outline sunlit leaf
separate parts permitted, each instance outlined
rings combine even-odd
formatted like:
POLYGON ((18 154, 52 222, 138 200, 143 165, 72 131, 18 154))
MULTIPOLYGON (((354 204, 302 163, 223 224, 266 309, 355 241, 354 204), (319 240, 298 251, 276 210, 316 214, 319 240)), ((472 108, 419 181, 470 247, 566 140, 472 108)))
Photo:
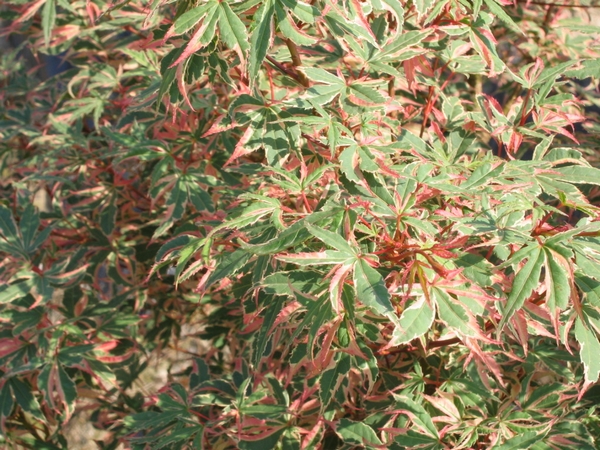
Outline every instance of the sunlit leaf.
POLYGON ((403 312, 398 323, 394 330, 391 341, 389 345, 399 345, 407 343, 429 331, 435 315, 435 311, 427 302, 424 296, 422 296, 403 312))
POLYGON ((600 353, 600 344, 597 333, 586 324, 578 317, 575 321, 575 335, 580 346, 580 357, 584 367, 585 379, 587 383, 593 383, 597 381, 600 375, 600 358, 597 357, 600 353))
POLYGON ((346 419, 341 419, 336 429, 336 431, 345 443, 361 445, 381 445, 381 442, 372 428, 361 422, 357 422, 346 419))
POLYGON ((502 318, 498 326, 498 333, 500 333, 506 324, 517 310, 521 308, 538 284, 542 266, 544 259, 544 253, 541 248, 537 247, 529 253, 527 263, 517 273, 513 282, 511 292, 502 310, 502 318))
POLYGON ((396 315, 390 300, 390 295, 388 290, 380 273, 369 265, 364 259, 360 258, 354 263, 354 273, 353 277, 358 300, 379 314, 390 317, 396 315))
POLYGON ((320 383, 319 394, 321 405, 321 411, 325 411, 341 387, 343 382, 347 377, 348 372, 350 369, 350 359, 348 355, 342 354, 335 360, 333 368, 326 370, 321 377, 320 383))

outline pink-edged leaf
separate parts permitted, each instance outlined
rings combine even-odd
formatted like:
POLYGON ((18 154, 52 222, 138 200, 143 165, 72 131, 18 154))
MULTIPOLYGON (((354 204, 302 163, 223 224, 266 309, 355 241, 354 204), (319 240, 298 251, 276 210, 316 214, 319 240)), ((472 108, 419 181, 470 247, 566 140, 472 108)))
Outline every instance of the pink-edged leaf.
POLYGON ((4 357, 13 353, 21 349, 26 343, 21 341, 19 338, 15 337, 16 338, 4 338, 0 339, 0 358, 4 358, 4 357))
POLYGON ((375 47, 379 48, 379 44, 377 43, 377 39, 371 28, 369 23, 363 12, 362 6, 360 0, 351 0, 351 2, 354 7, 356 14, 355 23, 365 30, 366 30, 369 35, 372 39, 372 43, 373 43, 375 47))
POLYGON ((513 322, 516 333, 519 341, 523 348, 524 355, 527 356, 528 352, 528 344, 529 338, 528 325, 528 321, 523 310, 518 310, 513 317, 513 322))
POLYGON ((38 376, 38 384, 44 393, 47 405, 59 413, 62 408, 65 414, 65 420, 68 420, 74 411, 75 403, 77 396, 77 392, 75 384, 61 366, 53 364, 46 364, 38 376))
POLYGON ((525 302, 539 283, 539 279, 544 259, 544 253, 540 247, 536 247, 529 253, 527 262, 514 278, 511 292, 502 311, 502 318, 497 329, 497 333, 500 334, 502 330, 516 311, 522 307, 525 302))
POLYGON ((25 11, 20 14, 15 20, 15 24, 21 23, 25 22, 33 17, 37 12, 48 0, 39 0, 30 4, 25 11))
POLYGON ((415 401, 410 397, 406 395, 402 395, 392 394, 394 399, 394 405, 395 411, 406 414, 411 420, 416 428, 421 432, 435 438, 439 438, 439 433, 433 421, 431 416, 423 406, 415 401))
POLYGON ((332 349, 332 345, 338 334, 337 333, 341 323, 341 319, 339 316, 331 322, 325 325, 320 329, 324 331, 324 336, 321 341, 319 350, 313 362, 316 368, 327 368, 335 355, 335 350, 332 349))
POLYGON ((224 2, 219 2, 219 37, 227 46, 238 54, 241 66, 241 71, 245 72, 246 68, 246 64, 249 47, 247 31, 245 26, 238 16, 232 10, 228 3, 224 2))
POLYGON ((383 444, 375 432, 372 427, 362 422, 354 421, 344 418, 343 418, 336 424, 336 433, 342 438, 344 443, 349 444, 354 444, 371 448, 371 446, 379 446, 383 444))
POLYGON ((471 351, 471 354, 475 361, 483 371, 491 371, 501 386, 506 386, 502 376, 503 372, 499 365, 494 358, 492 353, 486 352, 483 351, 476 340, 469 338, 465 338, 463 342, 467 348, 471 351))
POLYGON ((333 265, 342 264, 352 261, 353 256, 344 252, 329 250, 318 252, 304 252, 292 254, 285 254, 277 255, 276 259, 287 262, 296 264, 300 266, 323 265, 333 265))
POLYGON ((570 282, 573 278, 573 271, 571 266, 565 258, 557 252, 544 246, 545 262, 545 275, 546 297, 546 303, 551 313, 560 312, 567 308, 571 294, 570 286, 570 282))
POLYGON ((458 409, 454 403, 454 395, 452 394, 440 391, 441 392, 436 393, 436 396, 431 396, 423 394, 421 395, 437 409, 446 414, 450 422, 457 423, 461 421, 461 414, 458 409))
POLYGON ((173 62, 169 68, 174 67, 187 59, 194 53, 208 45, 214 37, 217 23, 219 20, 218 8, 219 2, 212 0, 208 3, 212 6, 207 12, 201 24, 191 38, 181 55, 173 62))
POLYGON ((321 377, 319 389, 319 397, 321 401, 321 412, 325 411, 344 381, 347 380, 351 367, 350 358, 348 355, 337 353, 338 357, 333 360, 331 368, 325 371, 321 377))
POLYGON ((356 255, 358 249, 353 248, 344 237, 339 234, 307 223, 306 226, 307 230, 314 236, 320 240, 327 245, 341 252, 347 253, 350 258, 356 255))
POLYGON ((388 12, 393 15, 397 25, 394 33, 394 37, 402 32, 402 28, 404 21, 404 17, 405 11, 400 1, 398 0, 381 0, 381 7, 388 12))
POLYGON ((456 301, 442 289, 433 286, 430 291, 431 298, 435 300, 440 319, 446 323, 451 328, 456 330, 462 335, 488 342, 493 342, 488 337, 483 334, 475 318, 469 310, 456 301))
POLYGON ((580 358, 584 366, 584 373, 586 385, 587 384, 595 383, 599 378, 600 374, 600 344, 597 333, 580 318, 575 319, 575 335, 580 347, 580 358))
POLYGON ((386 346, 386 348, 408 343, 414 339, 424 335, 430 328, 435 317, 435 311, 426 300, 425 296, 423 295, 409 307, 404 310, 396 327, 393 332, 391 341, 386 346))
POLYGON ((354 264, 342 264, 336 268, 336 269, 329 286, 329 296, 333 309, 336 313, 340 313, 343 308, 342 304, 341 297, 346 279, 348 275, 352 270, 354 264))
POLYGON ((236 124, 232 122, 227 122, 226 124, 222 124, 223 119, 228 116, 224 115, 220 115, 222 116, 217 117, 210 127, 202 136, 203 138, 206 137, 229 130, 236 127, 236 124))
POLYGON ((246 145, 255 132, 257 130, 250 125, 249 125, 240 139, 236 145, 233 153, 229 159, 225 162, 224 167, 229 165, 238 159, 255 151, 255 148, 248 148, 244 146, 246 145))
POLYGON ((388 317, 397 321, 395 310, 390 300, 391 296, 386 286, 382 276, 377 270, 371 267, 365 259, 361 258, 355 261, 353 277, 357 297, 360 302, 382 316, 388 317))
POLYGON ((6 419, 10 416, 14 406, 14 402, 11 391, 9 382, 5 382, 1 384, 0 393, 0 426, 4 431, 6 419))
POLYGON ((5 303, 9 303, 21 298, 28 294, 35 285, 35 279, 31 278, 10 285, 6 284, 0 287, 0 304, 5 303))
POLYGON ((165 35, 164 40, 165 40, 173 36, 177 36, 185 33, 190 30, 202 21, 210 10, 210 9, 215 7, 214 2, 209 1, 203 5, 190 9, 177 18, 174 23, 165 35))
POLYGON ((45 278, 46 278, 51 282, 58 285, 65 286, 79 279, 79 277, 85 274, 90 264, 85 264, 71 271, 62 273, 57 275, 53 275, 45 274, 45 278))

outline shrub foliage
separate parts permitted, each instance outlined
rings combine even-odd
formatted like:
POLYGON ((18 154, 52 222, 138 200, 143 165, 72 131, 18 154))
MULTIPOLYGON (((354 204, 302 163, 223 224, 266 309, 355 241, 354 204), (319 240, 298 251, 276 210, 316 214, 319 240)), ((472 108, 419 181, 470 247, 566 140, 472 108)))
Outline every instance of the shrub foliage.
POLYGON ((0 281, 0 429, 6 445, 34 448, 67 448, 67 422, 83 414, 100 432, 99 447, 232 449, 389 448, 594 449, 600 434, 594 386, 600 376, 600 170, 596 168, 599 129, 597 124, 600 34, 589 19, 585 1, 574 8, 524 0, 276 0, 122 1, 12 0, 2 5, 3 43, 0 65, 0 281))

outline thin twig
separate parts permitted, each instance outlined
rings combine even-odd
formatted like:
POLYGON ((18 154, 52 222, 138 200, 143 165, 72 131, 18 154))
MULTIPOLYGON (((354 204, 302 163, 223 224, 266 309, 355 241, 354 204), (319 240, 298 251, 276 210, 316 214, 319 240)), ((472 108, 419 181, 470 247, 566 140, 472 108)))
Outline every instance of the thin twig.
POLYGON ((289 76, 300 83, 301 83, 300 78, 298 73, 290 70, 284 66, 284 65, 277 61, 273 58, 267 54, 266 58, 269 62, 275 66, 278 70, 285 74, 289 76))
MULTIPOLYGON (((288 39, 284 40, 289 51, 291 56, 293 67, 297 68, 302 66, 302 63, 298 49, 295 43, 288 39)), ((308 88, 310 84, 304 73, 296 71, 298 81, 304 86, 308 88)))

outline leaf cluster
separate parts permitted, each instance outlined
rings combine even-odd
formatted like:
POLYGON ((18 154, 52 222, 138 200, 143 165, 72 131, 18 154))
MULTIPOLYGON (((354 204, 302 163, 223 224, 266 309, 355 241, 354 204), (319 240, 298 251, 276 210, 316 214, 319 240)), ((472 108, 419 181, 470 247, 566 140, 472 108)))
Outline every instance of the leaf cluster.
POLYGON ((600 431, 596 409, 600 365, 600 175, 598 152, 599 35, 583 8, 553 7, 537 2, 489 0, 318 0, 168 1, 138 2, 41 0, 36 2, 8 1, 0 12, 7 51, 0 55, 0 437, 8 447, 65 448, 74 445, 67 425, 86 414, 101 448, 167 449, 450 448, 597 448, 600 431))

